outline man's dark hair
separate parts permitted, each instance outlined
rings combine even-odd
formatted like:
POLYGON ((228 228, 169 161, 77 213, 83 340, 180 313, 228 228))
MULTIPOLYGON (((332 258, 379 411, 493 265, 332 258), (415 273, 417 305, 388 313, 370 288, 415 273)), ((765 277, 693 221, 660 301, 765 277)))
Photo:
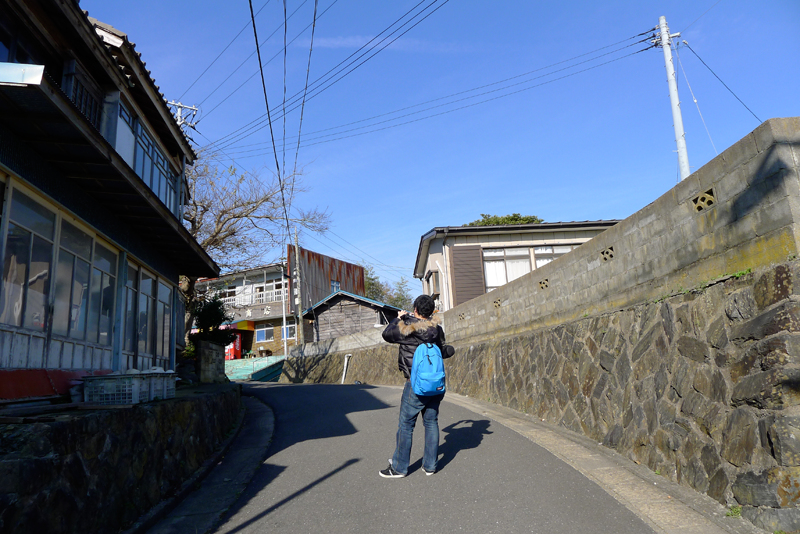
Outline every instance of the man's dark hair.
POLYGON ((423 294, 419 296, 414 300, 413 305, 417 312, 424 317, 429 318, 431 317, 435 309, 435 304, 434 300, 431 296, 423 294))

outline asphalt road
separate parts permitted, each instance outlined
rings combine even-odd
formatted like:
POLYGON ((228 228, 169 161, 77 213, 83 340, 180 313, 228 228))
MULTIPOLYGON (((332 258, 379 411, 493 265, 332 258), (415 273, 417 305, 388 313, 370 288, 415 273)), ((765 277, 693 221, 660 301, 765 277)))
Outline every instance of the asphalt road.
POLYGON ((408 478, 386 480, 378 475, 393 454, 401 388, 360 385, 285 385, 249 383, 243 390, 271 406, 276 416, 274 436, 266 460, 217 529, 219 533, 405 532, 524 533, 654 533, 647 524, 583 475, 525 437, 489 419, 445 400, 440 409, 440 455, 438 472, 426 477, 421 467, 423 429, 420 421, 416 429, 408 478))

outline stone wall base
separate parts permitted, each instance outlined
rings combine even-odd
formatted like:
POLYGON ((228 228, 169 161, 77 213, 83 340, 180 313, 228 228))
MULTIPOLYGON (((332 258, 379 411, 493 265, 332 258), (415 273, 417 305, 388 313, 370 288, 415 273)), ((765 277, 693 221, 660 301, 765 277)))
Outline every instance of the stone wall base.
POLYGON ((123 408, 54 416, 55 421, 24 424, 0 424, 0 533, 35 532, 83 533, 115 533, 128 526, 161 500, 176 491, 222 443, 235 422, 240 410, 240 387, 235 385, 213 387, 208 393, 123 408))

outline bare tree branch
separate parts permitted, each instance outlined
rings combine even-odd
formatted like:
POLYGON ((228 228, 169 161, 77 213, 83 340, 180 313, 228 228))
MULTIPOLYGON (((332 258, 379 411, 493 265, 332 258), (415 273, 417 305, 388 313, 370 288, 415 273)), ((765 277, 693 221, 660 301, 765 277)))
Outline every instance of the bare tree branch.
MULTIPOLYGON (((267 180, 261 176, 246 172, 241 173, 233 167, 222 170, 211 163, 215 159, 212 154, 205 154, 201 152, 194 164, 186 169, 186 174, 189 198, 184 207, 184 225, 191 234, 217 263, 223 272, 252 268, 262 264, 270 251, 282 245, 286 225, 279 182, 273 174, 267 180)), ((328 212, 316 209, 306 210, 294 206, 295 217, 289 217, 289 223, 314 232, 323 232, 327 230, 330 219, 328 212)), ((195 279, 182 277, 180 287, 187 301, 186 330, 188 334, 194 319, 194 305, 200 297, 195 292, 195 279)), ((284 187, 290 183, 290 193, 287 202, 287 210, 298 194, 307 191, 302 185, 300 173, 284 178, 284 187)))

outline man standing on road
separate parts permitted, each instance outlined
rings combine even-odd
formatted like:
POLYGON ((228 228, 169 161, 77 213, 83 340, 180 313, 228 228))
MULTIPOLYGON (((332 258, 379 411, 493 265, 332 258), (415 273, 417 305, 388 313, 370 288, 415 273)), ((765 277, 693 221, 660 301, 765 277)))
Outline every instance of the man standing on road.
POLYGON ((386 342, 399 344, 398 367, 406 379, 402 395, 395 451, 388 467, 380 471, 380 475, 385 478, 401 478, 407 475, 409 465, 413 432, 418 415, 421 411, 425 430, 425 441, 422 468, 427 475, 434 475, 437 466, 439 439, 438 417, 439 405, 445 393, 429 396, 419 396, 414 393, 409 380, 414 353, 418 346, 423 343, 432 343, 440 348, 443 359, 452 356, 452 347, 447 347, 449 354, 445 349, 445 335, 439 323, 439 317, 433 317, 435 306, 433 299, 427 295, 420 295, 413 303, 414 310, 412 315, 403 310, 386 328, 382 335, 386 342))

